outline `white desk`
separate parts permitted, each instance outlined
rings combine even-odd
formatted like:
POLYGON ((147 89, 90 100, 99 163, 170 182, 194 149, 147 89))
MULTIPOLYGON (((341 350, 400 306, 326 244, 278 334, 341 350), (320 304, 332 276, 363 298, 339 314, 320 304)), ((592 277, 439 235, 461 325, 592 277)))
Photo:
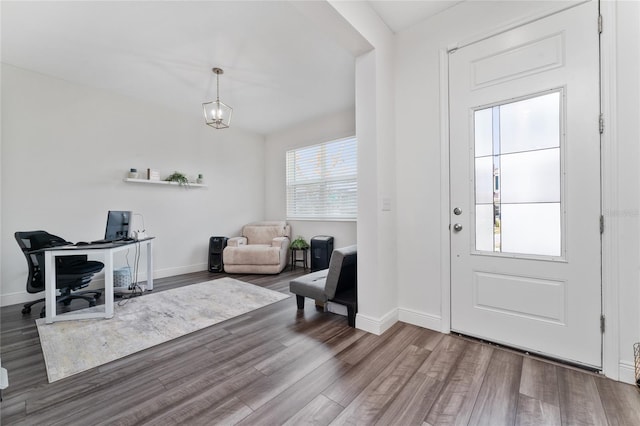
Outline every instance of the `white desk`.
POLYGON ((117 252, 133 248, 137 245, 146 247, 147 253, 147 290, 153 290, 153 263, 152 249, 153 237, 137 241, 131 241, 114 243, 92 244, 81 246, 68 245, 44 249, 45 261, 45 293, 46 313, 45 322, 48 324, 58 321, 97 318, 112 318, 114 313, 113 274, 114 269, 113 254, 117 252), (82 313, 67 313, 57 316, 55 258, 59 256, 80 255, 94 255, 101 252, 104 257, 105 284, 104 293, 104 312, 82 313))

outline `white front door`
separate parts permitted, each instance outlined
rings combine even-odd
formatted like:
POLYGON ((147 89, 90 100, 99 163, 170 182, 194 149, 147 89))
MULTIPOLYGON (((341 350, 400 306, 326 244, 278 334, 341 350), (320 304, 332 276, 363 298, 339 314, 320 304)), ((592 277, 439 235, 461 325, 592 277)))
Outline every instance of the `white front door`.
POLYGON ((449 55, 451 224, 451 327, 454 331, 534 352, 597 368, 601 368, 600 151, 599 113, 599 38, 597 28, 598 4, 593 1, 458 49, 449 55))

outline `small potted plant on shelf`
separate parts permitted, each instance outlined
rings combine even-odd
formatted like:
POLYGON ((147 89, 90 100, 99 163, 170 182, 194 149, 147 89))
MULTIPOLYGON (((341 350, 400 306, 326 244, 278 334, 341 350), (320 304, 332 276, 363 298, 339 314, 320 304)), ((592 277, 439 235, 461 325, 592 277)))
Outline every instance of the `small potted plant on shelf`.
POLYGON ((290 245, 290 249, 294 250, 304 250, 309 248, 309 244, 306 241, 302 236, 297 236, 295 240, 292 241, 290 245))
POLYGON ((182 173, 176 171, 170 175, 165 179, 165 181, 178 183, 180 185, 189 186, 189 182, 186 176, 182 173))

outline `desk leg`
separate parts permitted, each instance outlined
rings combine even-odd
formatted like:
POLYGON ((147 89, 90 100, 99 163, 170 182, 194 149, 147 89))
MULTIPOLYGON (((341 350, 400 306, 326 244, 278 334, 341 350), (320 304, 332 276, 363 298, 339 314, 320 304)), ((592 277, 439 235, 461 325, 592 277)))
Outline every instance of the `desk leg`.
POLYGON ((114 315, 114 300, 113 277, 113 252, 109 249, 105 254, 105 275, 104 273, 105 281, 105 318, 112 318, 114 315))
POLYGON ((50 251, 45 251, 45 303, 46 316, 44 321, 48 324, 52 324, 56 315, 56 279, 55 258, 50 251))
POLYGON ((147 276, 146 291, 153 291, 153 255, 152 244, 153 240, 146 241, 147 251, 147 276))

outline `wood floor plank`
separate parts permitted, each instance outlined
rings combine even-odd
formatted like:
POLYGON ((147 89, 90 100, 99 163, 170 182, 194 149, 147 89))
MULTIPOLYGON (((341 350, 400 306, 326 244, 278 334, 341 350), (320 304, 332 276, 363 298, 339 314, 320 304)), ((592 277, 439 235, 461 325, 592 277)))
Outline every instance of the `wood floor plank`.
POLYGON ((522 372, 522 355, 506 351, 496 350, 493 354, 485 375, 471 415, 470 424, 491 426, 498 424, 510 425, 514 424, 517 412, 518 396, 522 372))
MULTIPOLYGON (((192 397, 208 392, 221 401, 229 395, 253 384, 265 376, 253 367, 254 363, 259 362, 270 355, 275 351, 281 350, 286 347, 277 342, 272 341, 267 345, 260 345, 252 350, 239 353, 237 357, 222 363, 214 367, 212 362, 193 361, 193 365, 203 367, 199 370, 177 380, 173 375, 163 375, 158 379, 165 382, 165 387, 170 391, 160 397, 143 403, 130 413, 124 412, 117 417, 128 420, 148 421, 156 416, 162 416, 173 407, 189 406, 192 397)), ((215 358, 215 354, 211 354, 207 351, 210 356, 215 358)))
MULTIPOLYGON (((417 327, 407 326, 396 329, 387 340, 382 336, 378 337, 379 341, 385 343, 368 353, 362 354, 363 358, 339 380, 323 392, 323 394, 337 403, 345 407, 351 403, 377 376, 380 371, 381 371, 401 353, 403 349, 410 345, 420 332, 417 327)), ((339 359, 344 360, 340 356, 339 359)))
MULTIPOLYGON (((497 426, 503 422, 519 425, 640 425, 640 394, 636 388, 589 373, 515 353, 456 336, 444 335, 408 324, 396 323, 381 337, 348 327, 345 318, 316 309, 309 300, 303 312, 298 310, 293 297, 185 336, 54 383, 48 383, 35 320, 39 314, 21 315, 21 304, 0 308, 0 355, 9 372, 9 387, 4 390, 0 411, 1 425, 74 425, 255 424, 325 424, 345 422, 408 425, 477 424, 489 418, 497 426), (513 386, 517 374, 507 370, 517 364, 516 358, 523 358, 519 386, 513 386), (518 401, 515 420, 503 416, 512 409, 514 397, 518 401)), ((305 273, 300 269, 276 275, 214 274, 204 271, 156 280, 154 293, 227 276, 288 294, 288 281, 305 273)), ((70 309, 85 307, 76 302, 70 309)))
MULTIPOLYGON (((142 424, 155 425, 186 425, 201 424, 205 425, 212 424, 216 422, 220 424, 232 424, 227 422, 231 422, 236 423, 252 413, 251 409, 239 399, 234 397, 229 398, 228 396, 234 389, 230 391, 229 384, 222 386, 216 386, 197 393, 192 393, 188 398, 184 398, 179 404, 172 404, 167 411, 158 416, 153 416, 146 419, 142 424)), ((139 423, 127 423, 127 425, 131 425, 139 423)), ((155 414, 159 413, 156 409, 155 414)), ((126 416, 124 419, 129 420, 126 416)))
POLYGON ((362 361, 366 357, 370 356, 371 353, 382 346, 386 345, 388 341, 394 337, 396 333, 403 328, 401 324, 397 323, 396 324, 379 336, 372 334, 367 334, 353 345, 338 355, 339 359, 347 363, 354 365, 362 361))
POLYGON ((16 397, 11 400, 4 398, 1 404, 0 415, 1 419, 0 424, 17 424, 21 420, 25 419, 26 409, 26 404, 24 400, 18 400, 16 397))
POLYGON ((345 408, 321 394, 319 394, 308 404, 283 424, 283 426, 325 426, 330 424, 340 413, 345 408))
POLYGON ((545 402, 539 399, 532 398, 521 393, 518 399, 518 405, 515 426, 558 426, 562 425, 559 406, 545 402))
POLYGON ((609 424, 618 426, 629 425, 640 425, 640 392, 638 388, 632 385, 622 385, 607 378, 600 377, 595 379, 599 394, 601 398, 607 419, 609 424))
POLYGON ((461 339, 446 335, 441 338, 438 345, 434 347, 432 352, 422 365, 387 408, 384 413, 378 420, 377 425, 391 425, 395 424, 410 425, 420 424, 427 415, 452 371, 463 353, 468 343, 461 339))
MULTIPOLYGON (((223 426, 236 424, 252 413, 252 410, 237 398, 233 397, 218 405, 218 404, 211 406, 209 410, 202 413, 198 416, 194 418, 184 419, 180 420, 176 425, 183 425, 187 424, 195 426, 212 426, 219 425, 223 426)), ((159 423, 153 423, 154 426, 159 423)))
POLYGON ((384 413, 386 409, 427 358, 431 352, 421 347, 409 345, 379 373, 371 382, 340 414, 331 424, 339 425, 360 423, 363 424, 374 424, 384 413))
POLYGON ((563 368, 558 371, 558 378, 561 419, 563 425, 595 425, 599 426, 608 424, 604 409, 598 391, 595 381, 595 377, 591 374, 567 368, 563 368))
POLYGON ((29 414, 29 421, 36 425, 77 425, 96 424, 103 419, 108 418, 114 412, 113 407, 118 407, 119 410, 126 410, 137 406, 147 399, 155 399, 167 390, 156 380, 151 378, 145 381, 131 380, 125 385, 120 387, 117 394, 110 392, 101 393, 93 392, 75 398, 73 402, 52 406, 29 414))
MULTIPOLYGON (((347 330, 350 334, 355 332, 349 329, 343 321, 337 321, 335 320, 328 323, 325 322, 322 326, 318 326, 313 329, 308 329, 304 338, 298 340, 295 344, 288 346, 284 350, 269 358, 257 364, 255 368, 267 375, 269 375, 282 368, 286 367, 290 364, 291 360, 308 357, 310 353, 317 351, 323 346, 323 342, 328 341, 333 337, 347 330)), ((354 333, 358 333, 358 338, 365 334, 359 330, 354 333)))
POLYGON ((452 373, 425 420, 429 424, 433 425, 456 424, 467 424, 471 414, 486 371, 492 356, 494 349, 486 345, 477 343, 470 343, 456 365, 455 369, 452 373))
POLYGON ((194 415, 219 403, 223 403, 240 389, 253 383, 263 377, 261 373, 250 367, 249 368, 233 370, 226 373, 219 370, 204 373, 199 381, 185 384, 172 388, 163 388, 164 392, 154 397, 141 401, 135 406, 120 410, 113 416, 100 419, 96 424, 105 426, 109 425, 130 426, 144 423, 155 424, 162 424, 159 419, 163 418, 171 423, 175 413, 179 413, 189 416, 194 415), (199 399, 201 395, 205 395, 207 405, 203 405, 199 399))
POLYGON ((186 367, 181 368, 161 374, 158 378, 167 388, 174 388, 180 385, 202 381, 202 375, 215 371, 225 370, 225 375, 230 371, 236 371, 245 369, 249 367, 254 368, 254 364, 262 361, 271 357, 285 349, 285 346, 276 341, 271 341, 245 350, 238 350, 235 357, 219 360, 217 353, 208 351, 206 357, 195 362, 186 367))
POLYGON ((292 359, 288 365, 257 381, 250 387, 238 392, 236 396, 253 409, 256 410, 266 403, 271 400, 303 378, 314 371, 321 365, 331 359, 338 353, 351 345, 360 338, 362 334, 353 328, 347 328, 343 332, 326 342, 325 341, 326 349, 322 346, 314 346, 315 351, 308 352, 302 357, 296 359, 292 359))
POLYGON ((522 394, 549 404, 559 407, 557 368, 555 365, 528 357, 523 358, 522 377, 519 392, 522 394))
POLYGON ((257 409, 251 414, 238 423, 239 426, 268 426, 281 424, 293 417, 302 410, 328 386, 338 378, 345 374, 352 366, 334 358, 331 358, 319 366, 313 371, 280 393, 257 409))

